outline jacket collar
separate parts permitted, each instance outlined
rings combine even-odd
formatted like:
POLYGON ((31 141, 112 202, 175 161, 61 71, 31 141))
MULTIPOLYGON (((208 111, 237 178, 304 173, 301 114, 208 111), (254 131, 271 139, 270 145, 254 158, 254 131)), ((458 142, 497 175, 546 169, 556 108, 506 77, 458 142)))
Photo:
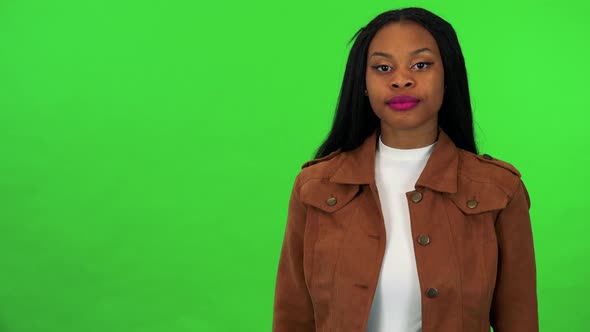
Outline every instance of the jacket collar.
MULTIPOLYGON (((441 192, 456 193, 457 189, 459 158, 459 151, 453 142, 440 127, 438 140, 424 169, 416 183, 416 189, 419 187, 424 187, 441 192)), ((379 129, 377 129, 357 148, 347 152, 343 152, 342 161, 330 179, 333 182, 347 184, 369 184, 375 182, 375 157, 378 141, 379 129)))

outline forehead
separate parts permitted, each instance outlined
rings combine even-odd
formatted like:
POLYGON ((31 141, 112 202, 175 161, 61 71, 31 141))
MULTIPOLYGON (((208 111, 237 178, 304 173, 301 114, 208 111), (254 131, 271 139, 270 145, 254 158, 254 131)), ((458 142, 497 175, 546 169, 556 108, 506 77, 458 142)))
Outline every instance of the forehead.
POLYGON ((376 33, 369 46, 369 52, 378 51, 388 51, 392 53, 406 53, 421 48, 428 47, 438 54, 439 50, 436 41, 430 32, 420 25, 411 21, 404 21, 400 22, 390 23, 384 26, 376 33))

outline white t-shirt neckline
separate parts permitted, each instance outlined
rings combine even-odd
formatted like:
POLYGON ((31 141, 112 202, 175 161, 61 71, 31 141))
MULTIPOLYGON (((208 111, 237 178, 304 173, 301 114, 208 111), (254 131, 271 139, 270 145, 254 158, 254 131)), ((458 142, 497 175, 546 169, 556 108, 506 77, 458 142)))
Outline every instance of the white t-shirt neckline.
POLYGON ((383 143, 381 134, 379 137, 379 152, 380 156, 386 158, 396 160, 421 160, 428 159, 433 149, 437 142, 435 142, 430 145, 424 147, 409 149, 400 149, 389 146, 383 143))

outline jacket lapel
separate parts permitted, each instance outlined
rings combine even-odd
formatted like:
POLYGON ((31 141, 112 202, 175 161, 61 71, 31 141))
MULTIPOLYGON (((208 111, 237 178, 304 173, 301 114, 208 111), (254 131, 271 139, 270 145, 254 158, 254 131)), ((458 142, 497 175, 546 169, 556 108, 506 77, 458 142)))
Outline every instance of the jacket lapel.
MULTIPOLYGON (((416 184, 416 189, 423 187, 442 192, 453 193, 457 192, 457 180, 459 164, 459 152, 453 142, 443 130, 439 128, 439 135, 438 140, 428 161, 416 184)), ((358 148, 343 153, 342 161, 334 173, 330 178, 331 182, 346 184, 370 184, 375 182, 375 154, 378 142, 378 138, 379 130, 375 130, 358 148)))

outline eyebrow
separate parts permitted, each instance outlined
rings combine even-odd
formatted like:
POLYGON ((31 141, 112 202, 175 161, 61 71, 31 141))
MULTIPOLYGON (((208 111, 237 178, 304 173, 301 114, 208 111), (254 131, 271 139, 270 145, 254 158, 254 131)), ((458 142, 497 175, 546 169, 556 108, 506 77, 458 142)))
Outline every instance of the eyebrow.
MULTIPOLYGON (((432 50, 426 47, 425 48, 421 48, 413 51, 408 54, 412 55, 416 55, 420 53, 427 52, 435 53, 432 50)), ((379 56, 388 58, 392 58, 395 57, 391 54, 383 52, 375 52, 371 54, 371 57, 375 56, 379 56)))

